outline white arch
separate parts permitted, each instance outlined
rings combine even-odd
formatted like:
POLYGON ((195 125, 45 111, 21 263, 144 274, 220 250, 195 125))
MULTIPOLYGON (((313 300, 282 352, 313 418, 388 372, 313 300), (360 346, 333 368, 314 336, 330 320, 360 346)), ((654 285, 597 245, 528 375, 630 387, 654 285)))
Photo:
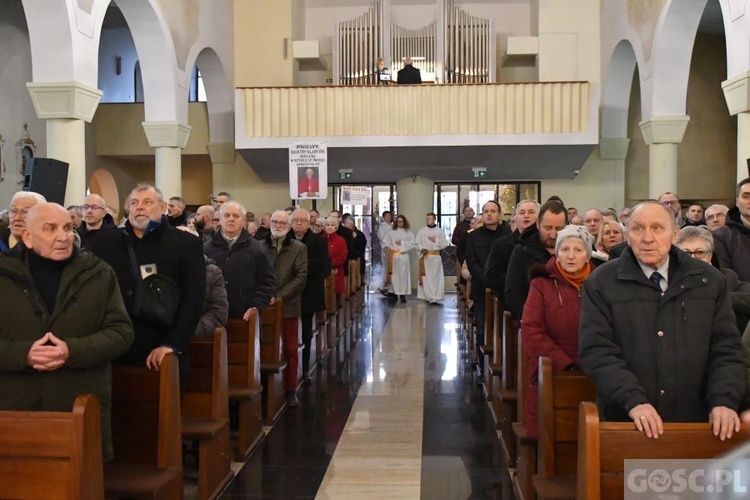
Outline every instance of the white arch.
POLYGON ((663 9, 656 27, 652 52, 652 60, 651 83, 643 87, 642 102, 642 114, 644 120, 652 116, 677 116, 686 114, 686 102, 690 65, 695 37, 707 0, 670 0, 669 4, 663 9))
MULTIPOLYGON (((234 113, 233 90, 220 57, 212 47, 203 47, 198 53, 194 63, 200 71, 206 89, 209 124, 209 140, 213 143, 219 143, 234 142, 234 113)), ((193 59, 191 51, 191 57, 187 58, 190 63, 193 59)), ((188 67, 192 68, 192 63, 188 67)))
POLYGON ((615 47, 609 59, 603 84, 603 93, 601 107, 601 138, 628 138, 628 114, 634 73, 636 66, 641 67, 630 40, 623 39, 615 47))

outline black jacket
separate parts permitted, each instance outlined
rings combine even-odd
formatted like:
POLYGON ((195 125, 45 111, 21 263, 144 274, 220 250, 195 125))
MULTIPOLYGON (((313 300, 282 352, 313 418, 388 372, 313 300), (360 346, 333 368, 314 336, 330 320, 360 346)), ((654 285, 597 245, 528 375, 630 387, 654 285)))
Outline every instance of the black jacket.
POLYGON ((463 219, 455 226, 452 236, 451 241, 457 248, 457 255, 460 264, 463 264, 465 257, 465 244, 468 233, 471 228, 470 221, 463 219))
POLYGON ((300 240, 307 248, 308 272, 306 285, 302 293, 302 315, 315 313, 326 309, 325 284, 325 279, 331 274, 331 262, 328 250, 327 241, 314 233, 309 229, 300 240))
POLYGON ((183 213, 176 217, 167 216, 167 217, 169 224, 175 227, 183 225, 186 225, 186 222, 188 214, 187 211, 183 211, 183 213))
POLYGON ((506 221, 501 221, 496 230, 492 231, 483 226, 470 232, 465 239, 465 255, 467 266, 471 275, 472 280, 471 293, 471 299, 475 302, 484 303, 485 290, 484 271, 485 263, 489 255, 492 244, 496 240, 511 233, 509 226, 506 221))
POLYGON ((116 274, 125 305, 134 325, 135 337, 131 349, 116 362, 126 364, 143 365, 147 357, 154 348, 165 345, 173 348, 179 353, 186 352, 202 311, 205 293, 206 269, 200 239, 171 227, 163 215, 160 225, 150 228, 140 240, 133 232, 129 220, 124 227, 101 233, 94 240, 91 251, 111 266, 116 274), (155 264, 157 273, 173 280, 180 288, 180 302, 173 324, 166 329, 148 324, 133 318, 132 311, 137 279, 132 269, 128 253, 127 238, 133 242, 138 265, 155 264))
POLYGON ((77 231, 80 237, 81 243, 81 248, 90 249, 93 243, 94 238, 100 234, 118 228, 114 222, 114 220, 110 214, 106 214, 102 220, 102 224, 100 228, 96 230, 88 230, 85 221, 81 223, 77 231))
POLYGON ((410 64, 404 66, 404 68, 398 71, 398 84, 422 84, 421 74, 420 70, 414 67, 410 64))
POLYGON ((494 241, 491 247, 490 253, 485 264, 484 273, 484 280, 487 288, 491 288, 496 294, 502 307, 505 308, 505 282, 510 258, 514 248, 520 243, 520 232, 517 230, 512 233, 502 237, 494 241))
POLYGON ((229 318, 241 319, 247 310, 254 307, 258 309, 259 314, 268 306, 275 290, 275 278, 274 269, 264 244, 251 237, 244 228, 231 249, 222 235, 221 231, 217 231, 212 238, 204 244, 203 250, 206 255, 213 260, 222 271, 226 286, 229 304, 229 318))
POLYGON ((728 212, 725 226, 720 228, 713 233, 715 246, 714 253, 718 257, 721 268, 728 268, 734 270, 741 281, 750 281, 750 230, 742 223, 740 214, 738 208, 734 207, 728 212))
POLYGON ((650 282, 641 269, 631 249, 626 249, 620 258, 598 267, 585 282, 583 287, 579 339, 579 353, 583 369, 596 385, 600 412, 609 421, 627 421, 629 411, 638 404, 651 403, 665 422, 706 422, 711 408, 722 405, 738 411, 745 394, 747 369, 743 360, 741 343, 724 275, 710 265, 671 247, 667 289, 664 294, 650 282))
POLYGON ((521 234, 519 243, 512 251, 505 280, 505 310, 510 311, 515 320, 521 318, 530 287, 530 279, 529 272, 534 264, 545 264, 552 256, 540 241, 537 225, 532 225, 521 234))

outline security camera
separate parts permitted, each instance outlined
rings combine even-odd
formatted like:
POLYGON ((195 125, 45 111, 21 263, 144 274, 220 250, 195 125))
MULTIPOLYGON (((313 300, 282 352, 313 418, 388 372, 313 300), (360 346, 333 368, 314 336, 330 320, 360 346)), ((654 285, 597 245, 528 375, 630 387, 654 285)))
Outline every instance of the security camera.
POLYGON ((580 174, 580 170, 578 169, 574 169, 573 172, 574 176, 578 176, 580 174))

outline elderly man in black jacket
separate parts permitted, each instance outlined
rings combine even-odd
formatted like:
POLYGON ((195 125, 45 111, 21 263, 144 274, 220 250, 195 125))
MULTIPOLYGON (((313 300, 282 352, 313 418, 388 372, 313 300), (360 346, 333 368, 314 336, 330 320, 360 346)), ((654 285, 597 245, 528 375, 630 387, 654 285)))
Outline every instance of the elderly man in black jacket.
POLYGON ((176 352, 180 361, 181 376, 185 377, 187 365, 186 354, 202 310, 205 291, 206 269, 200 240, 169 225, 164 214, 166 205, 161 191, 148 184, 138 184, 130 194, 130 211, 125 227, 101 233, 94 239, 91 251, 111 266, 115 271, 126 308, 133 322, 135 335, 134 341, 128 352, 116 361, 123 364, 144 364, 151 369, 157 370, 167 352, 176 352), (138 282, 152 274, 156 274, 171 279, 179 288, 179 304, 170 325, 166 328, 134 315, 134 302, 138 282), (134 270, 130 260, 129 249, 132 245, 139 270, 134 270))
POLYGON ((302 313, 301 317, 302 325, 302 338, 304 346, 302 357, 302 371, 307 385, 310 381, 309 373, 310 365, 310 354, 314 315, 326 309, 325 278, 331 274, 331 262, 326 240, 317 236, 310 228, 310 215, 305 209, 296 209, 292 214, 292 228, 295 238, 306 246, 307 252, 308 271, 306 284, 302 292, 301 301, 302 313))
POLYGON ((275 289, 275 276, 270 257, 264 244, 250 236, 245 227, 246 207, 235 201, 228 201, 219 208, 221 227, 204 246, 204 253, 216 263, 222 271, 228 296, 230 318, 243 318, 247 320, 252 309, 257 309, 259 318, 264 309, 269 305, 275 289))
POLYGON ((746 390, 746 371, 741 344, 724 276, 709 264, 692 258, 672 245, 678 230, 672 211, 656 202, 645 202, 634 208, 628 222, 628 239, 630 246, 620 258, 600 266, 583 285, 579 336, 579 352, 583 370, 596 383, 600 413, 609 421, 632 420, 638 430, 655 439, 664 432, 662 422, 711 422, 714 434, 724 440, 740 429, 738 413, 746 390))

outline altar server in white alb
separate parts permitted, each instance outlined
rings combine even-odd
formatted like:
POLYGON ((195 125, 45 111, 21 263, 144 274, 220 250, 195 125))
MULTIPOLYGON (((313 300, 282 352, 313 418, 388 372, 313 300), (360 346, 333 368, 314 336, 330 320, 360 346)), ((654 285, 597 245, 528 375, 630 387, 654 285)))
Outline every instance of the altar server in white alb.
POLYGON ((388 265, 388 278, 390 285, 390 292, 398 296, 402 304, 406 302, 406 296, 411 294, 411 284, 409 251, 415 247, 415 238, 413 234, 409 229, 409 224, 405 216, 399 214, 393 224, 393 229, 387 236, 387 246, 389 250, 388 265))
POLYGON ((418 298, 425 300, 428 305, 438 305, 438 301, 444 299, 444 276, 442 260, 440 252, 449 245, 444 231, 436 225, 436 216, 433 212, 426 214, 426 226, 420 229, 416 237, 416 245, 420 253, 419 270, 420 274, 418 290, 418 298))

